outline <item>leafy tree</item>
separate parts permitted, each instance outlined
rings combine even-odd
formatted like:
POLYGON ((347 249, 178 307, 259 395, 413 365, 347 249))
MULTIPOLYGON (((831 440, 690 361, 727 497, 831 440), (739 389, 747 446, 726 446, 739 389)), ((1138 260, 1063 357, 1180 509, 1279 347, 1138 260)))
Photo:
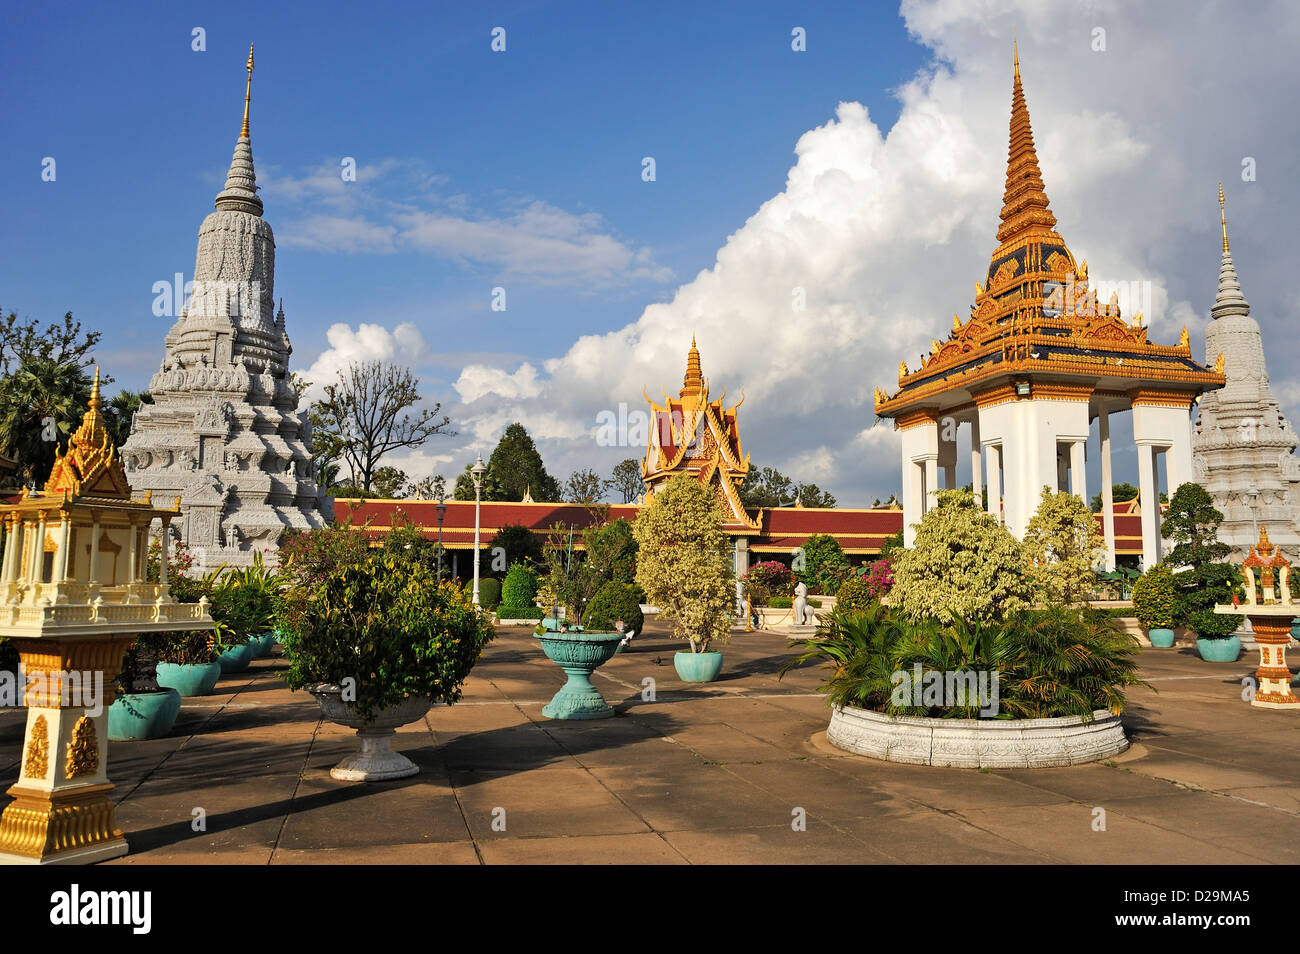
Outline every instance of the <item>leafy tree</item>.
MULTIPOLYGON (((464 470, 457 477, 453 491, 453 499, 475 501, 475 491, 472 471, 473 463, 466 463, 464 470)), ((489 467, 482 476, 482 487, 480 495, 482 500, 497 500, 514 499, 505 497, 494 472, 489 467)))
POLYGON ((723 528, 723 519, 714 495, 689 475, 683 473, 671 479, 650 504, 639 512, 633 530, 639 549, 636 579, 650 603, 660 607, 665 618, 673 621, 673 636, 688 640, 693 652, 706 652, 713 641, 724 642, 729 638, 735 591, 730 542, 723 528))
POLYGON ((489 553, 493 554, 492 560, 496 564, 496 555, 500 553, 504 554, 504 565, 508 567, 521 563, 531 567, 539 567, 544 563, 542 543, 531 529, 521 524, 508 524, 501 527, 489 543, 489 553))
POLYGON ((812 592, 826 594, 835 593, 849 574, 849 563, 838 541, 830 534, 812 534, 796 554, 794 568, 798 579, 807 585, 812 592))
POLYGON ((591 469, 584 469, 576 472, 567 479, 564 488, 563 497, 565 501, 576 503, 594 503, 602 500, 607 491, 608 483, 591 469))
POLYGON ((74 361, 57 362, 46 357, 27 357, 12 375, 0 381, 0 447, 5 455, 17 461, 17 474, 23 482, 43 482, 50 473, 59 444, 64 444, 84 416, 90 398, 91 382, 83 367, 74 361))
POLYGON ((387 465, 376 469, 372 477, 372 490, 381 498, 391 499, 402 497, 403 489, 408 483, 408 478, 404 471, 387 465))
MULTIPOLYGON (((71 311, 66 313, 61 324, 52 322, 42 329, 36 320, 20 322, 16 313, 11 311, 0 323, 0 377, 8 377, 29 361, 36 360, 49 362, 56 366, 70 363, 81 369, 89 368, 93 362, 89 356, 103 335, 96 331, 83 332, 81 323, 73 319, 71 311)), ((104 376, 100 384, 110 383, 112 379, 104 376)))
MULTIPOLYGON (((1140 489, 1127 482, 1112 484, 1112 499, 1114 503, 1124 502, 1137 499, 1140 495, 1140 489)), ((1090 503, 1090 510, 1095 513, 1102 512, 1102 496, 1100 492, 1092 496, 1090 503)), ((1162 503, 1165 498, 1162 494, 1162 503)))
POLYGON ((442 500, 446 498, 446 480, 439 474, 425 477, 418 481, 412 482, 407 486, 407 496, 421 500, 442 500))
POLYGON ((803 507, 834 508, 837 502, 836 498, 828 492, 823 491, 814 483, 799 483, 796 490, 796 498, 803 507))
POLYGON ((1230 546, 1219 541, 1217 534, 1224 515, 1214 507, 1209 493, 1200 485, 1188 482, 1181 485, 1175 491, 1161 525, 1161 536, 1175 544, 1163 562, 1175 570, 1174 581, 1178 596, 1178 618, 1204 638, 1219 638, 1230 636, 1241 622, 1237 616, 1213 613, 1215 603, 1230 603, 1234 592, 1238 592, 1236 568, 1221 561, 1231 552, 1230 546))
POLYGON ((605 580, 629 584, 635 581, 638 546, 633 531, 633 526, 628 520, 620 518, 593 529, 585 534, 586 562, 605 580))
POLYGON ((906 616, 914 620, 934 618, 946 625, 959 615, 969 620, 997 619, 1029 605, 1033 597, 1032 582, 1025 571, 1023 550, 1017 539, 981 507, 970 491, 955 489, 936 492, 936 506, 926 513, 918 525, 913 547, 899 552, 894 564, 894 585, 889 598, 906 616))
POLYGON ((527 492, 537 501, 557 501, 561 499, 560 487, 557 480, 548 474, 533 440, 521 423, 515 422, 507 428, 489 460, 488 467, 495 477, 500 495, 490 499, 511 500, 522 500, 527 492))
POLYGON ((1047 486, 1043 486, 1039 507, 1027 526, 1022 542, 1032 578, 1043 590, 1047 600, 1054 603, 1074 604, 1085 600, 1095 584, 1095 565, 1103 551, 1102 537, 1095 518, 1077 495, 1064 491, 1054 492, 1047 486))
POLYGON ((881 546, 881 558, 893 558, 895 554, 904 549, 904 534, 901 529, 895 533, 885 538, 881 546))
POLYGON ((891 494, 889 498, 882 502, 880 498, 874 498, 872 505, 873 508, 889 507, 898 505, 897 494, 891 494))
POLYGON ((101 412, 104 418, 106 428, 115 446, 120 448, 126 441, 129 436, 133 417, 142 404, 153 404, 152 396, 146 391, 134 392, 124 389, 104 405, 101 412))
POLYGON ((740 489, 741 503, 748 508, 775 508, 792 506, 797 499, 797 492, 793 481, 772 467, 764 467, 756 471, 752 470, 740 489))
POLYGON ((644 484, 641 475, 641 462, 634 458, 629 458, 622 461, 614 467, 611 478, 608 482, 609 488, 617 493, 621 498, 621 503, 627 504, 632 502, 643 492, 644 484))
POLYGON ((388 362, 371 361, 351 364, 345 371, 339 371, 337 380, 325 387, 325 397, 312 404, 313 426, 321 431, 322 444, 340 454, 349 466, 352 484, 370 492, 380 460, 393 450, 421 446, 429 437, 439 434, 452 435, 449 416, 439 417, 440 405, 406 413, 422 400, 418 390, 418 380, 409 369, 388 362))

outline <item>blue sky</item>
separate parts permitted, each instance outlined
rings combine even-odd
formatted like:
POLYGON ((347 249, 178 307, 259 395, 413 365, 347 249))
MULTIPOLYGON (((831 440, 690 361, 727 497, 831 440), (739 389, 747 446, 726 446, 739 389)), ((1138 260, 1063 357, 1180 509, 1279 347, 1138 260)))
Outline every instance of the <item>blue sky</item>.
POLYGON ((181 272, 189 279, 194 255, 195 233, 220 189, 243 111, 244 62, 250 39, 257 43, 251 135, 268 220, 277 231, 277 295, 284 296, 297 363, 304 368, 325 347, 324 330, 334 323, 414 321, 436 352, 424 374, 430 395, 454 382, 466 355, 541 358, 560 351, 581 333, 606 332, 631 320, 708 264, 728 234, 783 183, 794 142, 842 99, 860 99, 887 123, 899 108, 887 91, 912 74, 926 52, 909 41, 896 12, 886 5, 657 4, 652 7, 599 3, 357 5, 349 2, 283 8, 268 4, 136 5, 128 15, 106 5, 46 6, 15 9, 0 44, 10 81, 3 111, 9 144, 0 160, 7 228, 2 231, 0 304, 25 316, 53 319, 67 310, 104 333, 104 358, 121 384, 142 388, 161 356, 161 337, 171 321, 154 317, 152 284, 181 272), (294 245, 295 227, 313 212, 312 196, 281 195, 276 182, 336 170, 349 155, 363 169, 362 184, 383 201, 454 210, 469 220, 506 220, 534 202, 569 216, 592 216, 590 230, 646 253, 654 263, 639 274, 594 277, 583 269, 550 268, 551 262, 523 274, 489 254, 468 260, 452 251, 360 252, 294 245), (816 56, 793 56, 790 46, 793 26, 804 26, 816 56), (492 287, 507 288, 507 311, 488 311, 492 287), (489 49, 494 26, 505 27, 507 51, 489 49), (656 158, 656 182, 643 182, 641 158, 656 158), (366 185, 365 169, 387 162, 390 172, 366 185), (40 177, 44 156, 57 161, 55 182, 40 177), (192 28, 206 30, 206 51, 192 51, 192 28))
MULTIPOLYGON (((192 272, 197 229, 221 187, 240 124, 247 43, 257 42, 251 138, 266 216, 277 236, 277 295, 284 299, 296 367, 320 378, 351 358, 391 357, 415 367, 429 401, 441 401, 460 432, 393 461, 414 476, 456 473, 515 419, 525 423, 558 477, 589 466, 603 472, 644 447, 602 446, 593 438, 599 415, 679 382, 693 332, 715 392, 746 393, 740 433, 755 462, 826 487, 854 507, 898 490, 897 436, 874 423, 870 398, 966 311, 993 249, 1005 171, 1013 26, 1048 194, 1062 234, 1095 280, 1138 284, 1152 340, 1173 343, 1186 325, 1198 356, 1218 273, 1217 181, 1224 180, 1237 269, 1264 333, 1274 390, 1288 414, 1300 413, 1293 247, 1284 240, 1300 216, 1300 133, 1288 118, 1300 93, 1300 14, 1288 2, 1207 0, 1190 16, 1182 1, 904 0, 898 6, 876 3, 211 4, 43 5, 8 11, 0 45, 6 68, 0 160, 0 308, 51 321, 68 310, 106 335, 98 357, 122 386, 147 386, 172 318, 153 316, 154 283, 192 272), (807 290, 808 310, 792 315, 791 290, 807 290), (357 182, 339 178, 343 157, 357 160, 357 182), (507 311, 488 309, 496 286, 507 289, 507 311), (807 51, 791 50, 793 27, 806 29, 807 51), (644 156, 655 157, 656 182, 641 181, 644 156), (41 181, 43 158, 56 159, 57 180, 41 181), (506 52, 490 50, 496 26, 506 28, 506 52), (205 29, 206 51, 192 51, 193 28, 205 29)), ((1115 420, 1116 480, 1137 480, 1123 418, 1115 420)), ((1094 439, 1088 485, 1099 479, 1094 439)))

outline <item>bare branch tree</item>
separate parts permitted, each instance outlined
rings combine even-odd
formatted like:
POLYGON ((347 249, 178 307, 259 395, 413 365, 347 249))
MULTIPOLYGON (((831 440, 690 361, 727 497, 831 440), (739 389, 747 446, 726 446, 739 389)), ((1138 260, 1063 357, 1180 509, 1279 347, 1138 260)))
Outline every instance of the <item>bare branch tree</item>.
POLYGON ((353 485, 369 493, 381 459, 392 450, 418 446, 434 434, 453 435, 448 415, 439 416, 440 404, 406 413, 422 399, 418 391, 418 380, 409 369, 387 362, 371 361, 351 364, 346 371, 340 371, 336 382, 325 387, 325 398, 313 403, 312 411, 320 427, 336 440, 349 467, 353 485))

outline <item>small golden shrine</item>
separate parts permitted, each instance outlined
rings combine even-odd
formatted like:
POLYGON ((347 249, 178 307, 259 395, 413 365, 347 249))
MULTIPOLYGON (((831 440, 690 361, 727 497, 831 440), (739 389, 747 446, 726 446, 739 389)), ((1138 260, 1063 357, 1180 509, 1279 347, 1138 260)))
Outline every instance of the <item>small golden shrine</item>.
POLYGON ((89 408, 63 453, 59 454, 42 491, 25 491, 17 503, 0 505, 4 544, 0 565, 0 635, 14 640, 27 679, 21 688, 28 711, 19 781, 7 791, 14 798, 0 817, 0 863, 91 863, 127 853, 127 843, 115 823, 107 771, 107 710, 125 650, 141 632, 212 629, 205 599, 196 604, 177 604, 170 596, 167 575, 168 524, 179 515, 179 499, 173 508, 156 508, 148 498, 134 500, 100 412, 99 374, 97 370, 89 408), (146 582, 148 533, 153 519, 162 521, 160 582, 146 582))
POLYGON ((1251 548, 1242 563, 1243 582, 1246 594, 1245 601, 1215 605, 1215 613, 1247 616, 1260 652, 1260 664, 1256 671, 1257 687, 1250 704, 1254 707, 1295 710, 1300 701, 1291 690, 1291 673, 1286 661, 1286 650, 1291 637, 1291 626, 1296 614, 1297 605, 1292 602, 1290 587, 1290 563, 1282 554, 1280 548, 1268 540, 1267 527, 1262 527, 1258 544, 1251 548))
POLYGON ((718 500, 727 529, 758 532, 760 528, 758 518, 749 515, 740 500, 739 489, 748 474, 750 458, 742 452, 738 430, 737 411, 745 396, 729 409, 724 409, 725 390, 719 398, 710 400, 708 382, 703 378, 699 352, 693 335, 683 385, 676 400, 665 393, 662 405, 650 398, 643 388, 643 395, 651 407, 651 425, 646 455, 642 463, 642 476, 647 488, 645 502, 649 503, 657 489, 678 473, 689 473, 706 486, 711 486, 718 500))

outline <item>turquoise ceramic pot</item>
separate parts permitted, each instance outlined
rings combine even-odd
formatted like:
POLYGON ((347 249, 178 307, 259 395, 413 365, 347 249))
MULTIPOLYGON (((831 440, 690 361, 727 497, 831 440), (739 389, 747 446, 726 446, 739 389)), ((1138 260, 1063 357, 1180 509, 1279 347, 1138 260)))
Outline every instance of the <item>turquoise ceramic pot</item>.
POLYGON ((277 638, 274 633, 267 633, 250 639, 250 643, 253 647, 253 658, 264 658, 270 656, 277 638))
POLYGON ((1296 619, 1292 624, 1291 629, 1291 637, 1300 641, 1300 619, 1296 619))
POLYGON ((108 739, 115 741, 138 741, 162 737, 170 732, 180 711, 181 695, 176 689, 170 688, 158 692, 119 694, 108 709, 108 739))
POLYGON ((1226 638, 1209 639, 1198 637, 1196 641, 1198 652, 1203 660, 1210 662, 1235 662, 1238 658, 1242 648, 1240 638, 1234 635, 1226 638))
POLYGON ((203 696, 211 693, 222 672, 221 666, 216 662, 205 664, 177 664, 162 662, 157 664, 157 681, 160 687, 176 689, 181 696, 203 696))
POLYGON ((568 676, 567 682, 543 709, 543 714, 554 719, 595 719, 612 717, 614 712, 590 681, 591 673, 614 655, 624 635, 616 632, 551 633, 536 636, 547 656, 558 664, 568 676))
POLYGON ((1168 648, 1174 646, 1175 636, 1173 629, 1161 628, 1153 628, 1148 631, 1148 636, 1153 647, 1164 648, 1168 648))
POLYGON ((679 677, 685 682, 712 682, 718 677, 723 663, 723 656, 721 652, 710 651, 701 653, 677 652, 674 656, 674 665, 679 677))
POLYGON ((248 669, 254 654, 254 647, 249 641, 245 643, 222 652, 217 660, 223 673, 241 672, 248 669))

